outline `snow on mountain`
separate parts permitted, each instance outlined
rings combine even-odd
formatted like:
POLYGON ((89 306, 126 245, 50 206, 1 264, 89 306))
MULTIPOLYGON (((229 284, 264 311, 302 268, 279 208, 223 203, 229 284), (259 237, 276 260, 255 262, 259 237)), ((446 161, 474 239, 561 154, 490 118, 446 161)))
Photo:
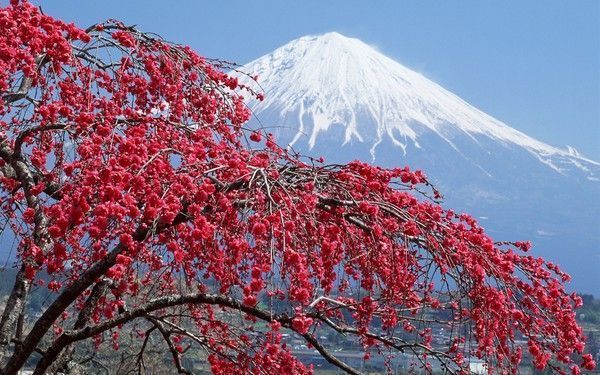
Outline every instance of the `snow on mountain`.
MULTIPOLYGON (((278 125, 291 126, 298 130, 288 143, 292 146, 305 137, 310 148, 314 148, 319 137, 334 127, 343 126, 343 145, 353 141, 368 144, 372 160, 376 159, 377 148, 386 138, 406 154, 408 144, 420 149, 419 137, 423 134, 432 132, 457 151, 462 152, 453 141, 458 135, 468 137, 477 143, 480 135, 501 143, 519 146, 549 167, 559 172, 574 167, 585 172, 590 180, 598 180, 588 165, 600 166, 598 162, 585 158, 570 147, 564 150, 548 145, 512 128, 481 111, 422 75, 407 68, 357 39, 332 32, 321 35, 301 37, 243 66, 240 70, 252 76, 257 75, 265 97, 264 101, 251 100, 248 105, 256 113, 272 113, 287 123, 278 125)), ((256 88, 256 83, 246 76, 240 76, 241 82, 256 88)))

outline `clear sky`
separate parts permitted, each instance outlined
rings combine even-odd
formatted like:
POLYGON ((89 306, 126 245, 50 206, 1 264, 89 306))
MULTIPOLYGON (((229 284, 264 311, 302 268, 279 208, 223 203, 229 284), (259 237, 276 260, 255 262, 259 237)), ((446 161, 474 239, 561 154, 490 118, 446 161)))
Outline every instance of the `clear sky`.
POLYGON ((334 31, 357 38, 378 47, 380 51, 428 77, 489 114, 530 135, 554 146, 572 145, 589 158, 600 161, 600 0, 563 1, 430 1, 344 1, 340 0, 278 1, 243 0, 209 1, 104 0, 99 1, 63 0, 35 1, 45 12, 84 27, 108 18, 116 18, 145 30, 155 32, 172 41, 190 45, 203 55, 246 63, 297 37, 334 31))

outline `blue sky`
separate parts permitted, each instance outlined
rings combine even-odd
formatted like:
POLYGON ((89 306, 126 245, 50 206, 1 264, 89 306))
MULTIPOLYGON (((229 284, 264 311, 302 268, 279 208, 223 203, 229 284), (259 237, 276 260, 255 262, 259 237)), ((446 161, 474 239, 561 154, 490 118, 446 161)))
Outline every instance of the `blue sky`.
POLYGON ((63 0, 59 1, 35 1, 47 13, 84 27, 101 20, 115 18, 157 33, 170 40, 190 45, 203 55, 245 63, 264 54, 289 41, 303 35, 335 31, 360 39, 379 48, 382 52, 435 81, 491 115, 530 135, 555 146, 571 145, 590 158, 600 161, 600 2, 595 0, 571 2, 559 1, 504 2, 478 1, 347 1, 338 0, 290 2, 280 1, 195 1, 115 0, 92 1, 63 0))

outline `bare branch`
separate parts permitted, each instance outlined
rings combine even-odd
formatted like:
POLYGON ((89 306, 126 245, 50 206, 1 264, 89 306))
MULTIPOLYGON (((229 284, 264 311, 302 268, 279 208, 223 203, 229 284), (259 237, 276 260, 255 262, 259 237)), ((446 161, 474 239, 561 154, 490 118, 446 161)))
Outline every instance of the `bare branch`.
POLYGON ((172 356, 173 360, 179 374, 193 375, 190 371, 184 368, 181 362, 180 354, 175 347, 170 339, 170 335, 159 320, 152 317, 148 315, 147 319, 152 322, 157 329, 158 329, 167 345, 172 356))

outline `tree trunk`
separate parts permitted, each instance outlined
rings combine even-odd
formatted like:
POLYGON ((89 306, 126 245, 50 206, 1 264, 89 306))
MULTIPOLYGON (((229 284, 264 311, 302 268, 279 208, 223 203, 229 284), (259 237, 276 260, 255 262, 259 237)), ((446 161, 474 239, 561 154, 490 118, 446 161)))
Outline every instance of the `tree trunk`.
POLYGON ((25 306, 31 286, 31 282, 25 278, 25 266, 23 265, 17 274, 14 285, 3 312, 0 322, 0 368, 4 366, 8 358, 12 355, 11 342, 14 337, 19 319, 24 313, 25 306))

